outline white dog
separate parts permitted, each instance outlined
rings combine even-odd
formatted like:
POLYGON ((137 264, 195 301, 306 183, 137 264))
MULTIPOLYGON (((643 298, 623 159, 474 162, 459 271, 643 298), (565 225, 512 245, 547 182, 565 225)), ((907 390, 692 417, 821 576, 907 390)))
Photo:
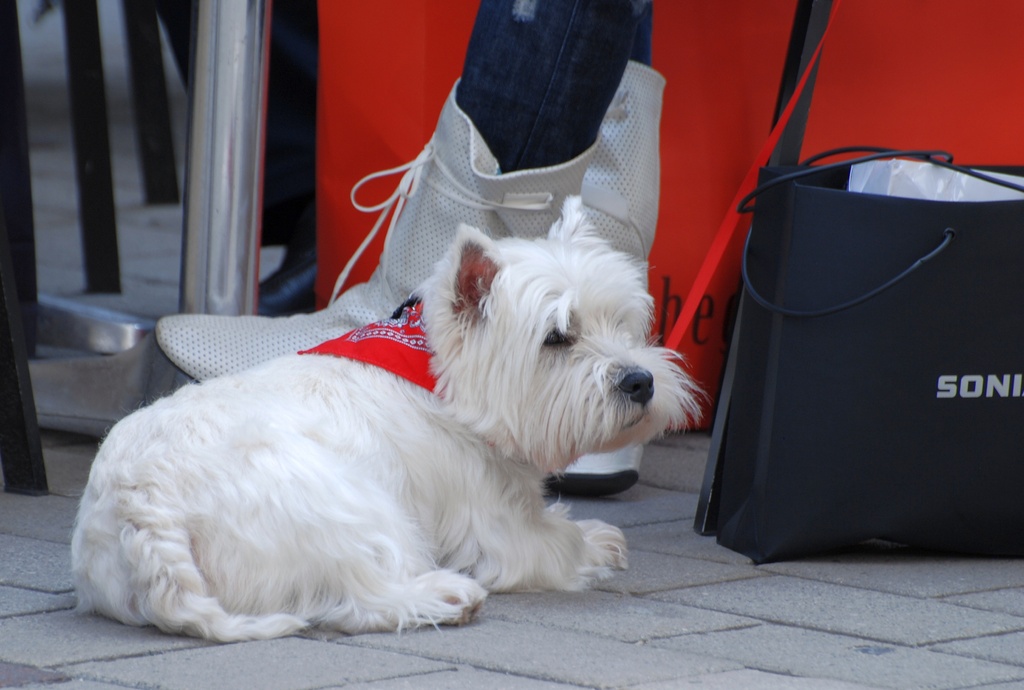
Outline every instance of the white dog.
POLYGON ((394 359, 423 362, 421 371, 397 374, 365 361, 315 352, 286 356, 244 372, 189 386, 125 418, 112 429, 96 456, 78 514, 72 542, 72 563, 80 608, 130 623, 224 641, 282 636, 313 625, 353 633, 468 622, 490 591, 578 589, 627 565, 623 532, 598 520, 569 521, 564 505, 546 507, 542 487, 546 474, 562 470, 581 454, 647 441, 670 427, 682 427, 696 416, 695 388, 674 362, 674 354, 646 343, 652 308, 641 266, 591 233, 578 199, 570 199, 546 240, 492 239, 463 225, 452 248, 421 292, 424 335, 418 332, 418 308, 338 341, 374 344, 363 359, 389 359, 384 341, 396 345, 394 359))

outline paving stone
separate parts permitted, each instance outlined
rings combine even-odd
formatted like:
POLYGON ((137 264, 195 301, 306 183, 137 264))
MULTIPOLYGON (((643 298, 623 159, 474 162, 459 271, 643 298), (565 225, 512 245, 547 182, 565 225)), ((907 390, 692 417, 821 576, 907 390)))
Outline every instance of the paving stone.
POLYGON ((872 686, 822 678, 799 678, 787 675, 745 669, 737 671, 730 671, 693 678, 681 679, 665 683, 656 683, 633 686, 630 690, 809 690, 872 690, 872 686))
POLYGON ((918 597, 936 597, 1024 585, 1024 569, 1018 559, 992 559, 941 554, 900 547, 864 547, 864 548, 835 555, 760 566, 766 571, 918 597))
POLYGON ((1014 633, 953 641, 933 646, 933 650, 993 661, 1001 662, 1024 666, 1024 632, 1014 633))
POLYGON ((757 577, 761 574, 753 568, 718 563, 697 559, 637 550, 630 550, 628 570, 615 573, 612 578, 595 583, 594 587, 606 591, 637 594, 642 594, 710 583, 757 577))
POLYGON ((0 533, 49 541, 57 543, 70 544, 71 532, 78 506, 78 499, 52 495, 36 497, 0 492, 0 533))
POLYGON ((0 619, 0 660, 42 667, 51 667, 78 662, 143 654, 208 645, 209 643, 194 638, 166 635, 151 627, 139 628, 128 626, 96 616, 76 614, 70 610, 0 619))
POLYGON ((594 499, 564 496, 561 501, 569 505, 573 519, 583 519, 590 518, 599 519, 621 528, 644 524, 663 522, 671 520, 692 519, 695 511, 696 497, 692 494, 664 490, 637 483, 629 490, 610 497, 594 499))
POLYGON ((652 594, 651 598, 697 606, 780 623, 911 645, 919 645, 1024 629, 1024 619, 999 613, 975 610, 933 600, 926 600, 784 576, 772 576, 652 594))
POLYGON ((737 663, 654 647, 650 644, 630 644, 564 630, 492 620, 486 620, 464 628, 426 629, 399 635, 367 635, 350 638, 339 643, 393 650, 504 673, 515 673, 535 678, 600 688, 613 688, 647 682, 680 678, 737 668, 737 663))
POLYGON ((0 553, 4 554, 0 562, 0 584, 31 588, 51 592, 65 592, 74 589, 70 572, 70 550, 68 545, 9 535, 0 534, 0 553))
POLYGON ((221 645, 99 662, 92 662, 61 667, 65 674, 114 683, 142 684, 163 690, 261 690, 304 690, 371 680, 401 677, 449 669, 452 665, 415 657, 293 637, 275 640, 221 645))
POLYGON ((493 594, 487 599, 482 616, 485 620, 502 620, 507 622, 533 624, 591 634, 631 643, 684 634, 736 628, 760 624, 752 619, 690 607, 657 602, 630 596, 591 591, 508 594, 493 594))
POLYGON ((0 688, 13 687, 22 687, 30 683, 53 683, 62 681, 67 679, 62 674, 25 665, 0 662, 0 688))
POLYGON ((683 555, 693 558, 749 567, 752 572, 758 572, 759 568, 754 566, 748 557, 718 545, 714 537, 703 536, 693 531, 693 518, 689 519, 627 527, 623 530, 630 548, 675 555, 683 555))
POLYGON ((17 686, 17 690, 125 690, 125 688, 149 688, 153 685, 137 685, 133 686, 125 685, 113 685, 109 683, 97 683, 93 681, 84 681, 76 679, 71 681, 63 682, 58 685, 53 683, 22 685, 17 686))
POLYGON ((646 446, 640 470, 640 480, 643 484, 664 489, 694 493, 698 493, 702 484, 711 436, 705 432, 692 432, 681 434, 671 434, 646 446))
POLYGON ((688 653, 711 655, 731 660, 757 670, 806 678, 824 678, 904 690, 916 688, 949 689, 1024 679, 1024 668, 937 653, 928 649, 886 644, 850 636, 776 625, 768 624, 752 628, 679 637, 651 642, 656 646, 688 653))
POLYGON ((9 616, 60 610, 72 608, 76 602, 75 597, 71 594, 55 594, 8 586, 0 586, 0 618, 9 616))
POLYGON ((84 445, 50 448, 44 449, 44 457, 49 489, 51 494, 77 499, 81 497, 87 482, 92 460, 95 455, 97 446, 94 441, 91 445, 84 445))
POLYGON ((1024 617, 1024 588, 1009 588, 947 597, 944 601, 961 605, 985 610, 1001 612, 1024 617))
MULTIPOLYGON (((565 690, 578 687, 515 675, 479 670, 467 667, 460 667, 449 670, 386 680, 352 684, 343 686, 347 690, 531 690, 565 690)), ((326 688, 323 690, 341 690, 337 688, 326 688)))

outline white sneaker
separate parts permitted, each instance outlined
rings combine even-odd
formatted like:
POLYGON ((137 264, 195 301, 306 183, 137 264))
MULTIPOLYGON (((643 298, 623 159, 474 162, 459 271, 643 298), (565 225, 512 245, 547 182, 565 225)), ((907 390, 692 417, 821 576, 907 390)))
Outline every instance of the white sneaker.
POLYGON ((589 497, 599 497, 623 492, 633 486, 639 480, 639 468, 643 453, 643 445, 631 445, 619 450, 606 453, 584 455, 566 469, 564 473, 550 477, 547 482, 549 492, 553 494, 565 494, 589 497))

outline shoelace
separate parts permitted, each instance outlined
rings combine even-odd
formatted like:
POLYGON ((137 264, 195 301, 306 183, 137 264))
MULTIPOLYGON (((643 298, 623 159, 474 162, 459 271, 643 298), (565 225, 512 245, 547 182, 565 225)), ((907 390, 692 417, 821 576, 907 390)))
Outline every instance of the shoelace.
POLYGON ((357 210, 367 213, 380 212, 376 222, 350 258, 336 280, 329 302, 333 303, 338 297, 356 263, 373 240, 390 212, 395 208, 385 239, 385 245, 397 221, 397 217, 405 202, 418 187, 424 165, 434 158, 432 139, 419 155, 411 161, 403 165, 369 174, 355 184, 350 193, 350 201, 357 210), (382 202, 371 206, 364 206, 357 201, 356 194, 361 187, 372 180, 394 175, 402 172, 402 177, 392 194, 382 202))
POLYGON ((470 208, 481 210, 509 209, 529 211, 548 211, 555 197, 549 193, 542 193, 513 197, 500 202, 485 199, 461 184, 436 155, 433 137, 416 158, 403 165, 369 174, 355 184, 350 193, 350 201, 357 210, 368 213, 379 212, 377 220, 336 279, 329 303, 333 303, 339 296, 357 262, 378 233, 389 213, 391 220, 385 235, 384 250, 386 254, 393 231, 406 201, 415 193, 422 181, 443 195, 470 208), (369 206, 362 205, 356 200, 357 190, 370 181, 400 173, 402 177, 392 194, 382 202, 369 206), (453 192, 422 174, 427 162, 433 162, 434 166, 458 193, 453 192))

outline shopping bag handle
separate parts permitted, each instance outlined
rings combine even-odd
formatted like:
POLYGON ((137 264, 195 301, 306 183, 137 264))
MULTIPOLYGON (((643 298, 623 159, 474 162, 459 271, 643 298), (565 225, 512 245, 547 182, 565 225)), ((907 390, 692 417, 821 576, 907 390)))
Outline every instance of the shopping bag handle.
MULTIPOLYGON (((876 154, 892 156, 904 154, 908 157, 912 157, 916 154, 932 155, 946 159, 952 163, 952 154, 945 151, 920 151, 900 149, 895 149, 891 147, 863 145, 833 148, 808 157, 799 163, 800 166, 810 166, 821 160, 851 153, 876 154)), ((851 161, 847 160, 836 163, 837 166, 849 165, 851 161)))
POLYGON ((868 301, 902 281, 912 273, 947 249, 956 236, 956 231, 952 228, 946 228, 943 232, 943 237, 939 245, 894 277, 883 284, 854 299, 829 307, 817 310, 799 310, 786 308, 776 304, 763 297, 753 286, 748 271, 748 259, 751 233, 747 236, 743 251, 741 269, 742 280, 749 296, 760 306, 774 313, 791 318, 817 318, 841 312, 868 301))
MULTIPOLYGON (((890 158, 911 158, 921 160, 995 184, 1024 193, 1024 186, 990 176, 976 170, 955 164, 951 153, 939 150, 900 150, 882 147, 856 146, 829 150, 813 156, 801 162, 799 169, 776 177, 758 186, 744 197, 737 206, 738 213, 748 213, 755 210, 754 199, 766 190, 788 182, 825 171, 848 168, 855 164, 890 158), (867 155, 824 165, 811 165, 827 158, 856 152, 871 152, 867 155)), ((906 269, 885 283, 856 298, 840 304, 817 310, 801 310, 785 308, 764 298, 753 286, 748 273, 748 261, 751 233, 747 236, 742 255, 741 272, 744 285, 751 298, 760 306, 774 313, 793 318, 816 318, 837 313, 866 302, 897 284, 947 248, 957 234, 953 228, 946 228, 938 246, 912 264, 906 269)))
POLYGON ((984 181, 1024 193, 1024 187, 1009 181, 994 177, 974 169, 954 164, 952 153, 940 150, 900 150, 867 146, 853 146, 834 149, 817 154, 801 162, 800 169, 776 177, 760 185, 743 197, 737 206, 737 212, 748 213, 755 211, 755 206, 751 203, 764 191, 779 185, 817 173, 846 168, 856 164, 891 158, 912 158, 931 163, 984 181), (811 164, 820 160, 838 155, 865 151, 872 152, 868 155, 829 164, 816 166, 811 164))

